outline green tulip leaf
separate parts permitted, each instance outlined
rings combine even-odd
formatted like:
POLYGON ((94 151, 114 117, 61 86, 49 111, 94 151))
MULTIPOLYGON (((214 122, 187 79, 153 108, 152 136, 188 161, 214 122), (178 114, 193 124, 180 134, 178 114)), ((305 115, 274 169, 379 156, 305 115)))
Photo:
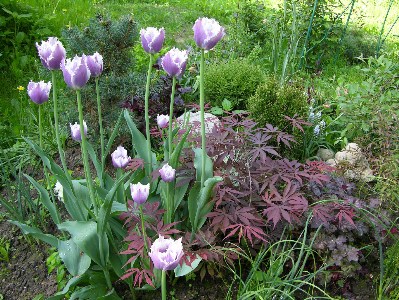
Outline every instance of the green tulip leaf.
POLYGON ((49 244, 54 247, 58 247, 58 239, 52 235, 48 234, 44 234, 41 230, 38 229, 19 222, 17 221, 8 221, 11 223, 17 226, 21 229, 24 234, 29 234, 38 239, 49 244))
POLYGON ((65 295, 68 293, 71 288, 77 285, 77 284, 85 279, 85 276, 81 276, 77 277, 72 277, 68 282, 62 291, 59 292, 54 295, 54 296, 47 298, 47 300, 60 300, 65 299, 65 295))
MULTIPOLYGON (((196 181, 201 182, 202 170, 202 158, 203 160, 202 153, 202 149, 200 148, 194 148, 193 150, 195 154, 194 162, 194 166, 196 170, 196 181)), ((205 177, 204 182, 209 178, 213 177, 213 165, 212 161, 209 156, 205 153, 205 177)))
POLYGON ((27 178, 40 194, 40 199, 44 206, 46 207, 50 214, 55 224, 59 224, 61 221, 57 209, 55 205, 50 199, 49 195, 46 189, 42 186, 34 179, 25 173, 24 176, 27 178))
POLYGON ((69 221, 61 223, 57 227, 61 230, 67 231, 71 234, 73 242, 85 253, 97 264, 103 268, 105 267, 105 262, 107 262, 109 254, 109 250, 108 239, 105 233, 101 237, 97 232, 97 223, 93 221, 69 221), (101 257, 100 252, 100 246, 102 246, 103 253, 103 257, 101 257), (101 245, 100 245, 100 240, 102 240, 101 245))
POLYGON ((89 256, 83 252, 81 252, 77 245, 71 239, 66 241, 58 241, 58 248, 59 256, 64 263, 67 269, 72 276, 80 276, 85 273, 90 266, 91 260, 89 256))

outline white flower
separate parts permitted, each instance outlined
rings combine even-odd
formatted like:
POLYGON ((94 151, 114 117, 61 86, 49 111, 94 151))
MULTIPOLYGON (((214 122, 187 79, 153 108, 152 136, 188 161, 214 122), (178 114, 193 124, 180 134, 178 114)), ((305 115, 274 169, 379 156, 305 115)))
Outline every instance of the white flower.
POLYGON ((54 192, 57 197, 58 197, 59 201, 63 202, 63 187, 59 181, 57 181, 54 187, 54 192))

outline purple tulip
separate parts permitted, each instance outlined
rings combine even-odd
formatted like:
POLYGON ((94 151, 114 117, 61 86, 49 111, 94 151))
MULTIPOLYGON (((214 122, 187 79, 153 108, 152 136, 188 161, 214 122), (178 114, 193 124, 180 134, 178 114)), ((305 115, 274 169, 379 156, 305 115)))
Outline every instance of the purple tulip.
POLYGON ((157 123, 159 127, 159 128, 164 129, 162 128, 167 128, 168 126, 169 120, 169 116, 167 115, 159 115, 158 113, 157 118, 157 123))
MULTIPOLYGON (((70 124, 71 134, 72 139, 76 141, 81 142, 82 140, 80 129, 80 125, 79 124, 75 122, 75 124, 70 124)), ((85 121, 83 121, 84 133, 85 136, 87 136, 87 125, 85 121)))
POLYGON ((67 85, 73 89, 79 89, 83 87, 87 83, 89 79, 91 74, 86 62, 87 58, 83 53, 82 57, 76 56, 72 60, 70 59, 63 60, 61 63, 61 69, 64 76, 64 80, 67 84, 67 85))
POLYGON ((148 27, 148 28, 140 30, 141 39, 142 45, 145 51, 152 54, 157 53, 161 50, 164 40, 165 36, 165 32, 164 28, 159 29, 152 27, 148 27))
POLYGON ((161 234, 158 239, 153 243, 151 247, 151 251, 148 253, 156 269, 159 269, 164 271, 173 270, 177 267, 183 255, 184 255, 182 241, 181 243, 182 237, 177 240, 171 239, 173 238, 165 239, 161 234))
POLYGON ((172 77, 174 76, 179 77, 181 77, 185 70, 187 62, 188 56, 188 54, 186 50, 182 51, 176 48, 172 48, 172 49, 168 51, 162 59, 161 65, 167 74, 172 77))
POLYGON ((44 81, 36 82, 30 81, 28 85, 27 90, 29 96, 33 102, 37 104, 41 104, 48 101, 51 87, 51 82, 45 83, 44 81))
POLYGON ((143 185, 140 183, 136 183, 138 184, 130 184, 132 200, 138 204, 143 204, 147 199, 149 195, 150 186, 149 182, 147 185, 143 185))
POLYGON ((222 39, 225 34, 224 28, 214 19, 204 18, 200 18, 196 20, 196 21, 193 27, 194 33, 194 39, 198 47, 199 47, 205 50, 210 50, 222 39))
POLYGON ((173 169, 167 162, 159 171, 159 172, 163 181, 168 182, 170 182, 174 180, 175 178, 175 169, 173 169))
POLYGON ((87 56, 86 58, 86 62, 89 69, 91 73, 91 76, 96 77, 100 76, 103 70, 103 57, 97 52, 90 56, 87 56))
POLYGON ((128 164, 131 159, 131 157, 127 155, 127 150, 122 146, 118 146, 117 148, 111 155, 113 166, 116 168, 120 168, 124 169, 128 164))
POLYGON ((39 56, 43 66, 50 70, 60 69, 61 62, 65 59, 66 53, 65 49, 60 41, 55 37, 49 37, 47 41, 42 41, 40 46, 37 42, 36 47, 38 51, 39 56))

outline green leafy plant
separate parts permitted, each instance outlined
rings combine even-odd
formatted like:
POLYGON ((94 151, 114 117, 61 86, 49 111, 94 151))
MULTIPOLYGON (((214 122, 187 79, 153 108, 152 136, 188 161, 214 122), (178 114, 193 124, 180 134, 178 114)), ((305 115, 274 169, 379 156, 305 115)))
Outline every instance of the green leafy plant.
POLYGON ((260 127, 270 124, 290 133, 291 127, 289 121, 284 117, 286 116, 290 117, 307 118, 308 108, 307 100, 301 87, 294 82, 292 83, 287 83, 280 87, 278 82, 274 77, 270 77, 258 87, 254 95, 248 99, 247 108, 250 113, 252 118, 257 122, 260 127))
MULTIPOLYGON (((249 273, 246 278, 240 273, 238 274, 233 268, 234 279, 238 281, 238 287, 237 298, 242 299, 270 299, 277 297, 287 299, 296 299, 300 295, 305 296, 311 299, 317 295, 317 299, 333 299, 325 292, 315 285, 315 280, 317 275, 327 268, 327 265, 319 266, 315 272, 308 272, 306 266, 310 264, 316 269, 317 254, 312 249, 315 237, 311 238, 308 245, 308 232, 306 227, 296 241, 287 237, 282 233, 280 240, 260 250, 255 258, 239 253, 240 256, 248 261, 251 267, 249 273)), ((234 299, 230 293, 226 299, 234 299)))
POLYGON ((254 65, 247 60, 239 59, 229 61, 216 63, 215 63, 208 66, 205 75, 206 96, 208 101, 214 106, 221 106, 224 99, 231 101, 233 109, 245 109, 248 97, 254 94, 258 85, 264 80, 264 75, 259 66, 254 65))
POLYGON ((0 261, 10 262, 9 261, 9 256, 10 242, 4 237, 0 239, 0 261))
POLYGON ((46 265, 48 270, 48 274, 52 273, 55 269, 56 273, 57 289, 58 291, 62 290, 65 286, 67 282, 67 271, 65 267, 60 258, 59 253, 56 249, 57 248, 50 248, 50 254, 46 260, 46 265))

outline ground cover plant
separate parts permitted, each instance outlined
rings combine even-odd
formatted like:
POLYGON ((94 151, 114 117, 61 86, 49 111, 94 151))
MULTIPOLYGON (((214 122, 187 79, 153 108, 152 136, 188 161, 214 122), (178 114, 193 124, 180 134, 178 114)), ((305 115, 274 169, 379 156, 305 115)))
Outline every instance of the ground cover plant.
POLYGON ((397 238, 397 114, 397 19, 391 15, 398 9, 389 0, 382 4, 364 30, 356 23, 364 20, 358 1, 282 1, 276 4, 265 1, 148 1, 137 3, 114 1, 68 6, 68 1, 53 2, 28 0, 23 3, 11 0, 2 5, 1 26, 7 29, 2 37, 7 44, 2 56, 12 52, 10 63, 0 66, 12 75, 7 78, 15 87, 1 116, 1 216, 0 229, 6 233, 0 240, 0 296, 10 299, 313 299, 390 299, 396 297, 398 243, 397 238), (24 259, 28 268, 40 264, 28 283, 17 270, 24 267, 24 259), (355 176, 360 165, 369 172, 367 177, 355 176), (29 249, 38 254, 28 259, 22 253, 29 249), (22 66, 24 56, 30 64, 22 66))

